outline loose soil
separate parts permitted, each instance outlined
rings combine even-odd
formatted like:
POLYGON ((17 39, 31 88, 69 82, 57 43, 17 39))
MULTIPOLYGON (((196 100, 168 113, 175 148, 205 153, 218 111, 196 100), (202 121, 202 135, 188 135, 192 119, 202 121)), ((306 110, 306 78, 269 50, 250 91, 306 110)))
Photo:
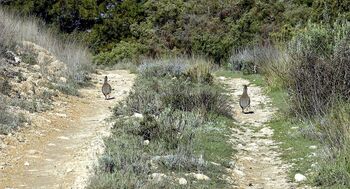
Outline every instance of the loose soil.
POLYGON ((37 114, 32 120, 31 126, 22 129, 12 136, 3 136, 0 138, 6 146, 0 150, 0 188, 85 188, 90 175, 93 173, 93 166, 96 165, 98 156, 104 151, 103 138, 109 135, 111 124, 106 119, 111 116, 111 109, 121 100, 127 95, 132 86, 135 76, 127 71, 119 70, 111 71, 99 71, 99 74, 93 74, 92 79, 93 86, 85 88, 80 90, 81 97, 63 96, 57 97, 52 110, 37 114), (101 88, 105 74, 109 77, 109 82, 114 89, 111 96, 115 98, 110 100, 105 100, 101 92, 101 88))
POLYGON ((230 142, 237 151, 234 158, 233 156, 234 168, 230 169, 231 175, 231 179, 235 184, 234 188, 275 189, 279 189, 296 188, 297 185, 289 180, 287 173, 290 166, 281 160, 278 144, 272 138, 273 134, 273 130, 268 126, 267 122, 272 119, 277 110, 272 107, 270 99, 264 94, 261 88, 252 84, 248 88, 248 94, 251 99, 251 104, 247 114, 242 113, 242 111, 239 105, 239 98, 243 91, 243 85, 248 85, 250 81, 239 78, 228 78, 220 77, 221 82, 225 84, 232 98, 232 109, 236 127, 232 129, 232 134, 230 142))

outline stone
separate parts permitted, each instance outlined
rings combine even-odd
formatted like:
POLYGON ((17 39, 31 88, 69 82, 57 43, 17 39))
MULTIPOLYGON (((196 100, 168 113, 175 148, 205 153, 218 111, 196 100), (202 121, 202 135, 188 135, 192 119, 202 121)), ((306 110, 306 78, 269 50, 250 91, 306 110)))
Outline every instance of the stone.
POLYGON ((310 148, 308 149, 317 149, 317 146, 313 145, 308 147, 310 148))
POLYGON ((143 143, 143 145, 147 146, 148 144, 149 146, 150 141, 148 140, 144 140, 143 143))
POLYGON ((61 77, 60 76, 59 81, 63 83, 67 83, 67 79, 65 77, 61 77))
POLYGON ((73 169, 72 168, 68 168, 66 171, 66 173, 74 172, 73 171, 73 169))
POLYGON ((244 172, 237 169, 235 169, 234 172, 235 174, 241 177, 245 176, 245 174, 243 173, 244 172))
POLYGON ((161 173, 152 173, 151 176, 152 180, 158 183, 162 181, 163 179, 167 177, 165 174, 161 173))
POLYGON ((133 117, 139 118, 143 118, 143 115, 139 113, 134 113, 133 117))
POLYGON ((59 117, 66 118, 68 116, 66 114, 60 113, 58 113, 54 114, 59 117))
POLYGON ((192 176, 198 180, 209 180, 211 179, 207 176, 203 174, 199 174, 191 173, 192 176))
POLYGON ((219 80, 224 81, 226 78, 222 76, 218 77, 219 80))
POLYGON ((33 65, 33 67, 32 67, 34 71, 40 71, 41 67, 38 65, 33 65))
POLYGON ((179 180, 178 180, 180 185, 186 185, 187 184, 187 180, 184 178, 179 178, 179 180))
POLYGON ((294 178, 296 182, 302 182, 307 180, 307 178, 303 175, 299 173, 298 173, 296 174, 295 174, 294 178))
POLYGON ((230 161, 229 164, 230 168, 234 168, 235 166, 235 161, 230 161))

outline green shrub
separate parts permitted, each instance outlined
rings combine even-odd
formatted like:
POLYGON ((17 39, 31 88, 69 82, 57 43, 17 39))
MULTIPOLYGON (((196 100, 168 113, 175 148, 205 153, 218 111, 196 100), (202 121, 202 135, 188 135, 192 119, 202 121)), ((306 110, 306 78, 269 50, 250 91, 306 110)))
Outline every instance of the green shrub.
POLYGON ((350 59, 348 55, 350 48, 349 44, 350 40, 350 23, 346 22, 341 24, 336 24, 333 26, 320 26, 311 24, 306 30, 295 37, 291 43, 290 48, 290 54, 292 63, 289 71, 288 82, 293 108, 297 114, 303 115, 305 117, 312 116, 316 114, 324 114, 332 105, 334 100, 339 98, 345 100, 350 100, 349 95, 350 82, 345 82, 350 80, 350 59))
POLYGON ((95 56, 94 61, 96 64, 111 65, 127 60, 137 60, 142 53, 143 49, 142 45, 136 42, 128 42, 122 41, 116 45, 115 46, 111 51, 106 52, 102 52, 95 56))
POLYGON ((193 83, 189 81, 184 81, 183 79, 157 78, 152 78, 148 79, 138 79, 135 85, 135 90, 131 92, 129 96, 126 100, 126 107, 122 106, 116 109, 114 114, 119 115, 123 112, 129 111, 129 115, 134 112, 155 114, 159 114, 165 107, 169 106, 174 109, 185 111, 193 111, 198 110, 205 114, 210 113, 216 113, 216 114, 229 116, 230 108, 228 105, 228 97, 222 93, 222 92, 218 87, 205 85, 206 84, 193 83))

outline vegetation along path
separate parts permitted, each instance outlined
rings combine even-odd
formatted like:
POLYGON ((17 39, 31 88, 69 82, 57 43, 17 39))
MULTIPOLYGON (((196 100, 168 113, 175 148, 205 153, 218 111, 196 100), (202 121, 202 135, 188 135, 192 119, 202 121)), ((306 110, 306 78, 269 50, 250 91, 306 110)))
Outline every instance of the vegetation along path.
POLYGON ((109 124, 104 120, 111 115, 111 108, 119 101, 127 95, 133 83, 135 76, 125 71, 115 70, 113 71, 99 71, 103 74, 95 74, 92 76, 94 85, 81 90, 80 91, 82 97, 60 97, 56 101, 55 106, 52 110, 40 114, 36 119, 32 120, 34 126, 29 128, 24 129, 11 138, 6 139, 7 147, 1 152, 0 157, 0 188, 84 188, 93 167, 97 160, 97 156, 103 152, 103 137, 109 135, 109 124), (115 90, 112 93, 113 100, 105 100, 101 92, 101 88, 105 74, 109 76, 109 82, 115 90))
POLYGON ((280 154, 278 151, 278 144, 272 139, 273 131, 267 124, 268 121, 272 119, 276 109, 271 106, 270 99, 264 95, 262 90, 259 86, 250 85, 248 88, 248 93, 251 99, 251 105, 247 114, 243 114, 238 102, 238 100, 243 90, 243 85, 248 85, 249 81, 239 78, 232 78, 218 77, 227 87, 233 99, 232 108, 237 127, 233 129, 231 140, 231 142, 237 150, 234 159, 235 164, 232 173, 233 180, 237 183, 237 188, 249 188, 280 189, 295 188, 295 184, 288 181, 287 174, 288 164, 284 164, 280 158, 280 154))

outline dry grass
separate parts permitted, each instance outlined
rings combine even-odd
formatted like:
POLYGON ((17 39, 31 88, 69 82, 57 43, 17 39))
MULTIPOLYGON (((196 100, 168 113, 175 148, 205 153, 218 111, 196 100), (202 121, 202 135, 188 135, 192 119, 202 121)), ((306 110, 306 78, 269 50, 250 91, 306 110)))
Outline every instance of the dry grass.
POLYGON ((70 37, 63 37, 58 34, 58 32, 52 29, 47 29, 44 23, 39 20, 32 17, 22 18, 16 15, 16 13, 10 12, 0 8, 0 51, 10 49, 17 44, 22 44, 23 41, 30 41, 44 48, 50 52, 60 60, 66 64, 68 68, 64 75, 68 78, 71 83, 80 84, 85 83, 87 74, 89 72, 93 69, 91 62, 91 56, 87 48, 82 45, 76 40, 70 37))

